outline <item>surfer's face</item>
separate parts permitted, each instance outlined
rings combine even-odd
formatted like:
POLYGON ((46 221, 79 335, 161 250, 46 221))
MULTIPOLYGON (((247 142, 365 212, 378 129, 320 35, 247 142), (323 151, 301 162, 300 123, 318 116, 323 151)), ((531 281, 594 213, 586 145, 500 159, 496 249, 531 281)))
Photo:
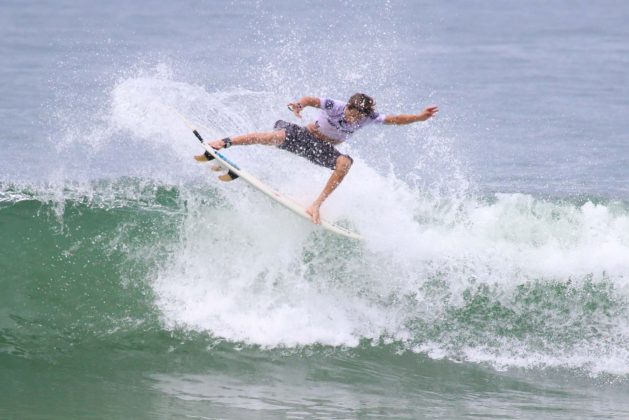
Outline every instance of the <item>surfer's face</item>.
POLYGON ((358 122, 366 116, 359 110, 348 105, 345 109, 344 114, 344 118, 348 123, 353 124, 358 122))
POLYGON ((364 118, 369 116, 375 111, 375 101, 370 97, 362 93, 356 93, 348 100, 344 115, 345 120, 349 123, 352 124, 360 122, 364 118))

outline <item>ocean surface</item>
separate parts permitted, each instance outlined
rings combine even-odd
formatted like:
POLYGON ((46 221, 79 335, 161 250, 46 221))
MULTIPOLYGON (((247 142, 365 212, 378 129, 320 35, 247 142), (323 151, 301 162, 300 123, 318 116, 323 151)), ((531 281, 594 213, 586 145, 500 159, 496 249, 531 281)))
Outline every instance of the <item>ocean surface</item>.
MULTIPOLYGON (((0 419, 331 418, 629 418, 629 36, 629 3, 622 1, 456 1, 444 2, 370 1, 59 1, 1 0, 0 13, 0 419), (359 231, 366 240, 357 242, 330 234, 297 217, 242 182, 220 183, 208 167, 191 160, 202 149, 174 109, 191 118, 208 140, 272 127, 277 118, 297 122, 285 105, 305 94, 345 99, 359 90, 375 97, 379 111, 386 114, 418 112, 431 103, 441 107, 436 119, 404 127, 367 127, 340 148, 356 161, 345 181, 322 207, 323 216, 359 231)), ((230 148, 225 154, 265 182, 306 205, 314 199, 330 172, 273 147, 251 146, 230 148)))

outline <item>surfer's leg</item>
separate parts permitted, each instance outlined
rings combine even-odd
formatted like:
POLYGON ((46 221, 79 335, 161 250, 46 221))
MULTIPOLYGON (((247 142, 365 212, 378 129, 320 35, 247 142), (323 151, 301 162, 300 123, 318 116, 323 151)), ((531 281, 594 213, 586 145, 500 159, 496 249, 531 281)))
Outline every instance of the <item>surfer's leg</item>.
MULTIPOLYGON (((284 129, 267 132, 255 132, 231 137, 231 145, 250 145, 257 144, 280 146, 284 141, 286 134, 284 129)), ((209 142, 210 146, 217 150, 222 149, 225 145, 225 141, 221 139, 222 140, 216 140, 209 142)))
POLYGON ((339 155, 336 160, 336 164, 332 174, 325 185, 323 190, 317 198, 306 211, 311 217, 314 223, 320 224, 320 208, 322 204, 337 187, 342 181, 349 171, 353 162, 352 158, 347 155, 339 155))
POLYGON ((284 142, 286 134, 284 129, 268 132, 257 132, 236 136, 231 138, 233 145, 249 145, 253 144, 272 145, 276 146, 280 145, 284 142))
MULTIPOLYGON (((279 146, 285 141, 286 134, 284 129, 267 132, 257 132, 231 137, 231 145, 250 145, 257 144, 279 146)), ((222 149, 226 143, 222 140, 215 140, 208 143, 212 148, 217 150, 222 149)), ((208 160, 204 154, 194 156, 195 160, 200 162, 204 162, 208 160)))

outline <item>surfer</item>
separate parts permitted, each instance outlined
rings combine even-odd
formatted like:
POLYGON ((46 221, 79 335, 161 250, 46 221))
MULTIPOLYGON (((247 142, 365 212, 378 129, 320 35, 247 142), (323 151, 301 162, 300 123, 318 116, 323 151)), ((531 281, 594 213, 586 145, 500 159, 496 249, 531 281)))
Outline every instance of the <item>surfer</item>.
MULTIPOLYGON (((417 114, 383 115, 375 111, 375 101, 369 96, 362 93, 355 93, 347 102, 326 98, 305 96, 296 102, 289 103, 289 108, 300 120, 302 110, 308 106, 321 109, 315 121, 303 127, 295 124, 280 120, 275 123, 273 132, 256 132, 208 142, 210 146, 217 150, 235 145, 248 145, 255 144, 272 145, 303 157, 318 165, 334 170, 323 190, 307 210, 314 223, 320 223, 320 206, 338 186, 349 171, 353 161, 349 155, 340 153, 335 146, 343 142, 359 129, 371 124, 403 125, 426 120, 438 113, 437 106, 430 106, 417 114)), ((199 155, 194 158, 199 161, 207 161, 206 155, 199 155)))

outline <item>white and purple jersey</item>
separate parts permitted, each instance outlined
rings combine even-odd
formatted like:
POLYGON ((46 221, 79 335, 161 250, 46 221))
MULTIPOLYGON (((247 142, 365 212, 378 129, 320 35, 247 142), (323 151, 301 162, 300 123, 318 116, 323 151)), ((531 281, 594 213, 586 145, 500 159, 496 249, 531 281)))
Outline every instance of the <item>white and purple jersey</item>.
POLYGON ((370 115, 363 118, 356 123, 351 124, 346 121, 344 117, 344 111, 347 103, 345 102, 327 98, 319 98, 321 110, 315 122, 315 126, 318 132, 328 137, 341 142, 346 140, 357 130, 371 124, 383 124, 385 116, 375 112, 370 115))

